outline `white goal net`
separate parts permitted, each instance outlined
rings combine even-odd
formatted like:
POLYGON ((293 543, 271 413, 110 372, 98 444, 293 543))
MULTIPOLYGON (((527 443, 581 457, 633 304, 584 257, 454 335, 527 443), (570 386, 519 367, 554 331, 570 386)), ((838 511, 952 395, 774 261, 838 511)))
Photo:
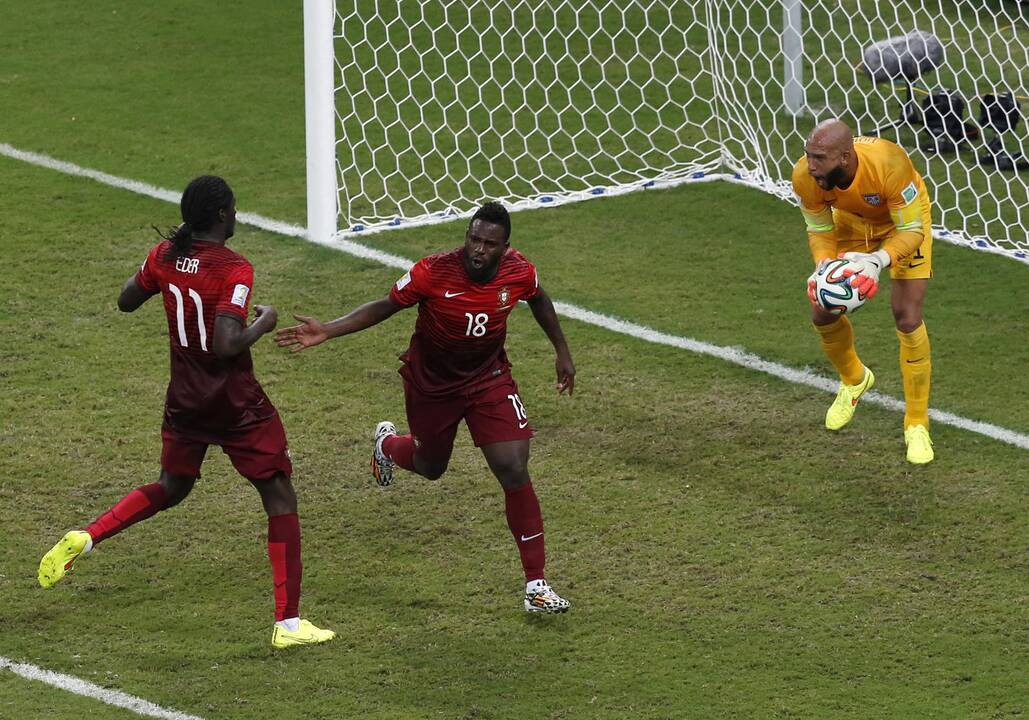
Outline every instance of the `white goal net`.
POLYGON ((906 147, 925 177, 934 199, 937 237, 1029 260, 1026 220, 1029 204, 1029 131, 1018 110, 1026 98, 1029 37, 1023 5, 1009 1, 896 0, 892 3, 822 0, 469 0, 337 1, 335 8, 316 9, 328 0, 306 0, 310 215, 311 233, 344 234, 439 221, 467 215, 488 198, 515 208, 548 205, 691 181, 726 179, 751 185, 791 201, 790 172, 811 127, 820 119, 839 116, 861 134, 879 134, 906 147))

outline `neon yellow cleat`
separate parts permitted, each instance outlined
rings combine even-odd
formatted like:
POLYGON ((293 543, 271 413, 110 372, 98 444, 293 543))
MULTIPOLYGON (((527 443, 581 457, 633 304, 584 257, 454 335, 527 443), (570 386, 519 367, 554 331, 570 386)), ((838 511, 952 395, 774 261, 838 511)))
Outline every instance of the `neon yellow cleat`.
POLYGON ((41 586, 45 588, 51 587, 59 581, 72 566, 80 555, 92 549, 92 540, 88 532, 82 531, 70 531, 44 555, 40 563, 38 571, 38 580, 41 586))
POLYGON ((866 367, 864 377, 861 382, 855 385, 848 385, 841 382, 836 398, 826 413, 825 422, 826 428, 830 430, 839 430, 849 423, 853 416, 858 402, 861 396, 874 385, 874 376, 871 370, 866 367))
POLYGON ((905 429, 904 436, 907 447, 907 461, 914 464, 926 464, 930 462, 934 459, 934 452, 932 442, 928 430, 921 424, 911 426, 905 429))
POLYGON ((335 631, 318 628, 307 620, 300 620, 299 627, 296 632, 289 631, 277 624, 274 627, 271 643, 276 648, 283 648, 302 645, 316 644, 329 641, 336 637, 335 631))

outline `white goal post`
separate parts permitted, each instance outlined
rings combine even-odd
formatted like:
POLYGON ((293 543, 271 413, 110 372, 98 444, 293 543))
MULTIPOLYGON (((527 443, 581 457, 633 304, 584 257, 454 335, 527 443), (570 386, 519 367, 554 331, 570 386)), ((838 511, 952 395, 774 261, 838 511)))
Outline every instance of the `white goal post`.
POLYGON ((308 232, 315 241, 465 217, 486 199, 500 200, 512 209, 545 206, 679 183, 720 179, 750 185, 793 202, 789 174, 815 121, 839 116, 861 134, 878 134, 905 146, 925 177, 933 198, 936 237, 1029 262, 1029 129, 1019 110, 1029 93, 1024 69, 1029 65, 1029 37, 1024 6, 1012 0, 896 0, 890 4, 848 0, 392 0, 304 0, 308 207, 308 232))

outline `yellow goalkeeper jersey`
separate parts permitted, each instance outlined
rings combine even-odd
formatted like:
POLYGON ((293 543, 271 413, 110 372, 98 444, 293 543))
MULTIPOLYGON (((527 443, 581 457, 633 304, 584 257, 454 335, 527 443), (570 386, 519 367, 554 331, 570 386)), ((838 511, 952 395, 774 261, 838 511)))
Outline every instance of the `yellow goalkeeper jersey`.
POLYGON ((809 174, 806 158, 802 157, 794 166, 792 178, 794 192, 799 198, 815 261, 834 256, 837 240, 851 241, 863 237, 869 244, 880 245, 891 254, 893 263, 913 253, 931 232, 931 204, 924 181, 903 149, 890 141, 874 137, 854 137, 854 148, 858 161, 855 178, 847 189, 822 190, 809 174))

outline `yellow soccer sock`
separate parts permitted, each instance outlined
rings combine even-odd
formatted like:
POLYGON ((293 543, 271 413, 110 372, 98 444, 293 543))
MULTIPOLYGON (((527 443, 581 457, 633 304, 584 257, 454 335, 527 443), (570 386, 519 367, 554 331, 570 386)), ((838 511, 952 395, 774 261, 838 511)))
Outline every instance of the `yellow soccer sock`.
POLYGON ((861 382, 864 377, 864 367, 856 352, 852 325, 846 316, 841 316, 838 320, 828 325, 814 325, 820 335, 822 348, 826 356, 833 364, 837 370, 843 382, 848 385, 855 385, 861 382))
POLYGON ((911 333, 905 333, 897 329, 897 335, 900 343, 899 350, 899 361, 903 379, 906 408, 904 423, 905 429, 914 425, 922 425, 929 429, 928 405, 931 377, 931 367, 930 344, 925 324, 923 323, 911 333))

